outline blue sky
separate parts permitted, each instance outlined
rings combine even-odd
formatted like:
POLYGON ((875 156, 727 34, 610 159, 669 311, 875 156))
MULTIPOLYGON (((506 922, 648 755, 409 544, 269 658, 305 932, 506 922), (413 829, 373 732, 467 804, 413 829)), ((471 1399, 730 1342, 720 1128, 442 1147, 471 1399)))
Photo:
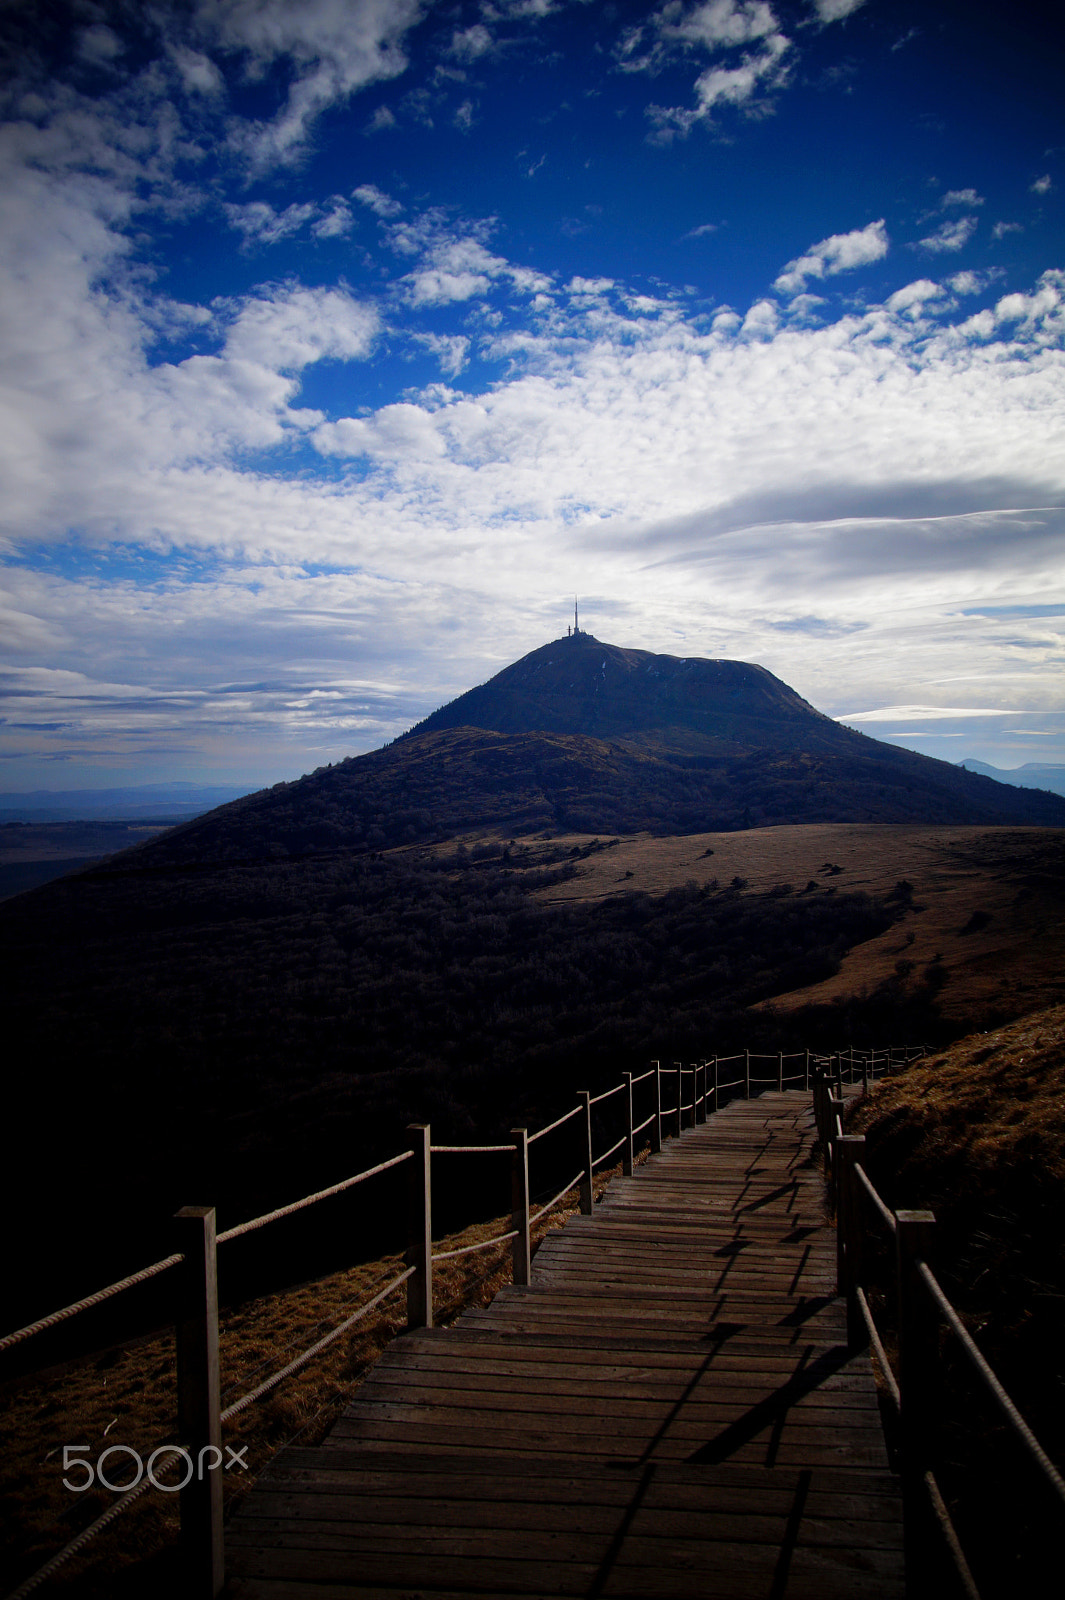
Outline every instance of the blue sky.
POLYGON ((0 790, 188 780, 266 784, 379 745, 443 702, 565 629, 577 591, 586 628, 622 646, 761 662, 831 716, 929 754, 997 763, 1065 761, 1065 306, 1063 28, 1059 7, 868 0, 670 0, 657 5, 566 0, 154 0, 7 0, 0 8, 3 122, 0 126, 0 790))

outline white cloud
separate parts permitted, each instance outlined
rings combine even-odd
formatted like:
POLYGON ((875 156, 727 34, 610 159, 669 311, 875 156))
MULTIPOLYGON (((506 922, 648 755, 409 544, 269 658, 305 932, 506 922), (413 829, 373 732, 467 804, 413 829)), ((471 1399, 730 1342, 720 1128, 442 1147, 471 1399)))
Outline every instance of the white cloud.
POLYGON ((969 215, 952 222, 945 222, 931 234, 919 240, 919 247, 931 253, 948 253, 960 251, 969 241, 977 227, 977 220, 969 215))
POLYGON ((986 202, 972 187, 960 190, 951 190, 944 194, 940 202, 940 209, 946 209, 960 206, 967 207, 976 207, 981 206, 986 202))
POLYGON ((686 9, 675 1, 659 10, 654 20, 661 38, 691 45, 701 45, 709 50, 722 46, 736 46, 766 37, 777 31, 777 22, 771 7, 761 0, 702 0, 686 9))
POLYGON ((217 65, 202 53, 177 44, 171 44, 170 53, 187 93, 213 97, 222 95, 224 91, 224 79, 217 65))
POLYGON ((233 138, 259 168, 300 159, 313 126, 319 114, 373 83, 399 76, 409 65, 403 47, 405 36, 424 14, 424 0, 299 0, 199 0, 194 18, 202 34, 223 49, 241 53, 249 78, 261 78, 278 62, 287 62, 294 74, 285 105, 273 120, 234 128, 233 138))
POLYGON ((493 47, 492 37, 488 30, 481 22, 462 30, 456 30, 453 34, 448 52, 461 60, 472 61, 489 52, 493 47))
POLYGON ((357 187, 352 196, 382 219, 391 219, 402 213, 403 207, 400 203, 380 190, 374 184, 364 184, 357 187))
POLYGON ((667 141, 677 133, 685 135, 699 122, 710 123, 717 106, 741 106, 751 110, 763 105, 767 94, 786 83, 793 46, 780 30, 772 7, 763 0, 706 0, 686 6, 679 0, 670 0, 644 25, 631 27, 623 34, 615 53, 619 68, 625 72, 657 71, 678 52, 710 54, 711 64, 701 71, 694 84, 695 107, 650 105, 646 113, 657 126, 657 139, 667 141))
POLYGON ((880 219, 859 230, 831 236, 810 247, 804 255, 789 262, 773 284, 779 292, 791 295, 800 293, 809 278, 819 279, 870 264, 885 257, 890 247, 884 220, 880 219))
POLYGON ((355 222, 350 209, 341 197, 333 196, 332 209, 313 224, 311 231, 315 238, 322 239, 341 237, 350 232, 355 222))
POLYGON ((368 355, 378 330, 378 316, 375 309, 339 290, 293 288, 246 301, 239 310, 226 340, 226 356, 279 371, 297 371, 321 359, 362 359, 368 355))
POLYGON ((95 65, 108 65, 123 53, 124 47, 121 41, 109 27, 101 23, 93 25, 82 31, 77 41, 78 55, 95 65))
POLYGON ((902 720, 932 721, 1015 715, 1013 708, 959 707, 930 706, 917 704, 891 706, 865 711, 840 713, 840 720, 845 722, 874 723, 887 723, 902 720))
POLYGON ((992 231, 992 237, 996 242, 1012 233, 1019 233, 1024 231, 1022 224, 1001 221, 994 224, 992 231))
POLYGON ((279 213, 268 202, 255 201, 238 204, 226 203, 224 210, 230 225, 243 234, 246 243, 254 242, 272 244, 296 233, 315 216, 318 207, 312 202, 293 202, 279 213))
POLYGON ((941 286, 932 280, 923 279, 915 281, 893 293, 886 302, 888 310, 897 314, 909 313, 920 314, 928 300, 940 297, 943 293, 941 286))
POLYGON ((819 20, 825 25, 848 17, 860 8, 865 0, 813 0, 813 5, 819 20))
POLYGON ((1030 192, 1040 195, 1043 195, 1050 192, 1053 186, 1050 174, 1046 174, 1033 181, 1030 187, 1030 192))

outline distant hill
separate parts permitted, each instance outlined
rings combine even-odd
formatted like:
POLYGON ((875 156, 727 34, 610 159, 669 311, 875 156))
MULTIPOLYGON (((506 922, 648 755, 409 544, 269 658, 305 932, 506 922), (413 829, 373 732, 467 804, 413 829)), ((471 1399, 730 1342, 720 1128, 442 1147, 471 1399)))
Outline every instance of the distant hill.
POLYGON ((832 721, 762 667, 741 662, 678 658, 611 646, 583 633, 541 647, 440 709, 391 745, 236 801, 143 847, 140 858, 164 864, 295 856, 344 848, 378 849, 491 829, 519 836, 545 829, 606 833, 728 831, 744 827, 807 822, 885 822, 1065 825, 1065 799, 996 783, 987 777, 875 740, 832 721))
POLYGON ((975 759, 968 758, 957 764, 963 769, 990 777, 998 782, 1028 789, 1049 791, 1065 797, 1065 765, 1026 763, 1015 769, 1002 769, 975 759))
POLYGON ((247 793, 247 788, 236 785, 205 785, 185 782, 77 790, 42 790, 19 792, 0 792, 0 822, 51 823, 106 819, 169 821, 198 815, 247 793))

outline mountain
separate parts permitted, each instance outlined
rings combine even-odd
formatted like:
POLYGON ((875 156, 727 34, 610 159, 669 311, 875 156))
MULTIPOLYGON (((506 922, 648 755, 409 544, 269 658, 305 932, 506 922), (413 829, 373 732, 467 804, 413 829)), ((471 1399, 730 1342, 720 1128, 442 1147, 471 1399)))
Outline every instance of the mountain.
POLYGON ((235 785, 206 785, 178 782, 115 788, 55 791, 45 790, 0 793, 0 822, 51 823, 101 819, 148 820, 185 818, 205 812, 247 792, 246 788, 235 785))
POLYGON ((1015 769, 1002 769, 974 759, 968 758, 957 765, 966 770, 984 775, 1000 783, 1030 789, 1048 791, 1065 796, 1065 765, 1055 764, 1026 763, 1015 769))
POLYGON ((134 859, 141 866, 302 856, 337 849, 380 849, 482 830, 520 836, 543 830, 601 833, 722 831, 784 823, 848 822, 1065 825, 1065 799, 996 783, 987 777, 870 738, 832 721, 762 667, 742 662, 679 658, 612 646, 582 632, 536 650, 438 710, 392 744, 231 803, 140 848, 134 859))

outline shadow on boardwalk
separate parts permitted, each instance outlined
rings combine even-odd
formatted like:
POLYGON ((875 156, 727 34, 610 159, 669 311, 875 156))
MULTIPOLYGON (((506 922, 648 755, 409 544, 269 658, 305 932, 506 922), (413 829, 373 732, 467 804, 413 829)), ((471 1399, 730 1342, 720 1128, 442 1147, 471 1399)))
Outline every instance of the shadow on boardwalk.
POLYGON ((813 1122, 808 1095, 787 1091, 738 1102, 668 1144, 630 1179, 615 1178, 592 1217, 574 1217, 540 1247, 529 1288, 505 1288, 487 1308, 470 1310, 451 1329, 411 1332, 396 1339, 322 1447, 284 1451, 245 1501, 227 1533, 231 1600, 285 1600, 395 1595, 739 1597, 775 1600, 894 1599, 903 1595, 901 1497, 887 1464, 870 1361, 847 1352, 844 1307, 834 1297, 835 1233, 825 1224, 822 1176, 809 1162, 813 1122))

